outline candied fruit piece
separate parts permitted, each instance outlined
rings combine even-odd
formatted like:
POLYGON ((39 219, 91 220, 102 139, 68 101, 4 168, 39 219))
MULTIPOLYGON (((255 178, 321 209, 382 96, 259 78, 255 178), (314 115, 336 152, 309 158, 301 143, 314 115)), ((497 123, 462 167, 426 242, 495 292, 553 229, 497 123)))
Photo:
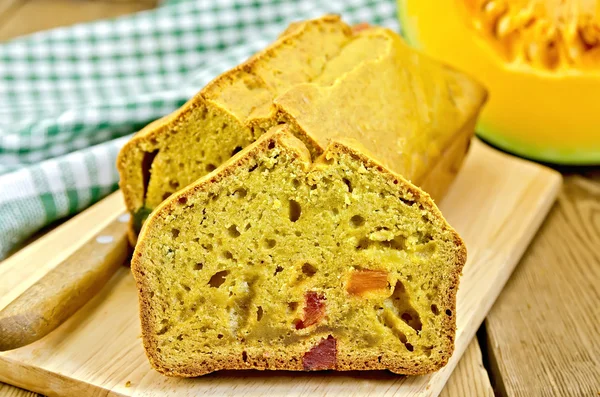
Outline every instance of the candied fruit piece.
POLYGON ((355 295, 362 295, 367 292, 375 290, 384 289, 388 287, 388 273, 384 271, 374 270, 358 270, 351 273, 347 286, 348 293, 355 295))
POLYGON ((319 370, 336 369, 337 353, 336 340, 333 336, 329 335, 328 338, 324 338, 315 346, 310 349, 310 351, 306 352, 303 357, 303 366, 304 370, 319 370))
POLYGON ((312 325, 317 323, 324 317, 325 313, 325 300, 324 296, 320 295, 313 291, 310 291, 305 294, 304 319, 296 323, 296 329, 301 329, 306 328, 312 325))
POLYGON ((365 22, 362 22, 352 26, 352 31, 355 33, 359 32, 363 30, 370 29, 371 27, 369 23, 365 22))

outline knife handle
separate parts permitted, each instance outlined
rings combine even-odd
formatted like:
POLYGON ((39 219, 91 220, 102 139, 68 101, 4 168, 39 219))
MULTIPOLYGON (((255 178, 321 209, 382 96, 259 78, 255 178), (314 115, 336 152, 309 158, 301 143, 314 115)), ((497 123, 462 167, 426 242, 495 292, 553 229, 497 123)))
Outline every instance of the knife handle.
POLYGON ((0 311, 0 351, 11 350, 31 343, 43 337, 56 328, 92 298, 106 283, 129 256, 130 251, 127 235, 129 214, 123 214, 112 221, 92 238, 85 243, 59 264, 0 311))

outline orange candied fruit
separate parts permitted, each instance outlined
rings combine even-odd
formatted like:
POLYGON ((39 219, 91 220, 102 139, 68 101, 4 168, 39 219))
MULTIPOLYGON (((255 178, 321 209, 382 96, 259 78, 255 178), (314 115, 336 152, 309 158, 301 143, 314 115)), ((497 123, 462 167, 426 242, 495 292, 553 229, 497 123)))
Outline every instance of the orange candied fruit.
POLYGON ((388 274, 386 271, 374 270, 358 270, 352 272, 346 288, 351 295, 362 295, 368 292, 387 288, 389 284, 388 281, 388 274))

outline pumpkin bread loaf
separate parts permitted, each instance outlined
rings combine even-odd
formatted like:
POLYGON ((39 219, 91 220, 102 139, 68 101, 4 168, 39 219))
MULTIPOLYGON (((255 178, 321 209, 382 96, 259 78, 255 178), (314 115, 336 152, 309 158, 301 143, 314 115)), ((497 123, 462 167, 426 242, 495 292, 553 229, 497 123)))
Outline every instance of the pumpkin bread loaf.
POLYGON ((331 139, 323 153, 312 162, 309 148, 292 133, 289 125, 276 126, 214 171, 165 200, 150 216, 143 227, 132 260, 132 269, 139 292, 144 346, 154 369, 171 376, 196 376, 223 369, 346 370, 387 369, 400 374, 424 374, 441 368, 452 354, 455 331, 455 300, 459 277, 467 255, 461 238, 446 222, 428 194, 365 153, 363 146, 355 141, 331 139))
POLYGON ((277 124, 286 123, 290 131, 306 145, 313 159, 322 154, 332 140, 352 139, 385 166, 428 191, 435 198, 440 198, 460 167, 472 135, 476 116, 485 98, 485 91, 467 76, 435 62, 408 48, 399 36, 389 30, 375 27, 355 32, 336 16, 326 16, 318 19, 292 24, 273 44, 244 63, 218 77, 176 112, 152 123, 137 134, 120 152, 117 164, 121 177, 120 185, 132 218, 130 238, 134 243, 141 225, 150 212, 170 195, 211 171, 277 124))

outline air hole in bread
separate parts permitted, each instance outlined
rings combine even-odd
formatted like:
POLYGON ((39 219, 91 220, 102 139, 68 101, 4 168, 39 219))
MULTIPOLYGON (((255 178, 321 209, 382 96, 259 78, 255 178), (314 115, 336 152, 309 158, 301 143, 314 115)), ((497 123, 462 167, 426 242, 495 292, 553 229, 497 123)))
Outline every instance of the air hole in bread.
POLYGON ((184 284, 182 285, 185 291, 187 292, 191 291, 191 287, 187 285, 184 284))
POLYGON ((395 236, 393 240, 390 241, 390 247, 397 250, 404 250, 406 247, 406 238, 402 236, 398 235, 400 236, 395 236))
POLYGON ((257 312, 256 314, 257 318, 257 322, 260 322, 263 316, 263 310, 261 306, 258 306, 257 308, 257 312))
POLYGON ((203 268, 203 263, 196 263, 194 266, 194 270, 202 270, 203 268))
POLYGON ((207 172, 211 172, 215 170, 217 168, 214 164, 210 163, 208 164, 207 164, 205 169, 206 169, 207 172))
POLYGON ((145 199, 147 192, 148 186, 150 181, 152 165, 156 157, 160 150, 155 150, 151 152, 144 152, 142 159, 142 163, 141 170, 142 168, 143 190, 143 196, 145 199))
POLYGON ((363 250, 368 248, 370 243, 370 240, 367 238, 361 238, 358 243, 356 247, 357 250, 363 250))
POLYGON ((405 345, 407 349, 408 350, 412 352, 414 349, 414 347, 412 346, 413 345, 407 342, 406 344, 405 342, 405 345))
POLYGON ((275 147, 275 142, 273 141, 271 141, 268 146, 268 149, 274 149, 275 147))
POLYGON ((173 192, 165 192, 164 194, 163 192, 162 199, 163 201, 170 197, 172 193, 173 192))
POLYGON ((348 193, 349 192, 351 193, 353 190, 352 184, 351 183, 347 178, 343 178, 343 181, 346 185, 348 189, 348 193))
POLYGON ((395 324, 393 320, 389 314, 381 308, 379 309, 377 317, 380 322, 392 331, 392 332, 403 344, 407 343, 407 338, 404 332, 401 331, 395 324))
POLYGON ((416 331, 421 331, 422 325, 419 314, 413 307, 411 304, 409 295, 402 282, 398 280, 390 297, 385 300, 388 301, 388 306, 394 307, 395 314, 403 320, 407 324, 416 331))
POLYGON ((223 251, 221 255, 224 259, 229 259, 229 260, 233 259, 233 254, 229 251, 225 250, 227 251, 223 251))
POLYGON ((409 206, 412 206, 414 203, 414 201, 406 199, 405 199, 401 197, 402 198, 399 198, 400 201, 409 206))
POLYGON ((171 233, 173 238, 177 238, 180 234, 180 230, 176 228, 172 228, 171 231, 171 233))
POLYGON ((244 351, 242 353, 242 360, 245 362, 247 362, 248 358, 247 353, 248 352, 244 351))
POLYGON ((292 184, 293 182, 293 187, 297 189, 301 184, 299 180, 297 179, 293 179, 292 184))
POLYGON ((179 182, 174 180, 170 180, 169 183, 169 185, 172 189, 177 190, 179 189, 179 182))
POLYGON ((410 313, 405 312, 405 313, 402 314, 401 317, 407 324, 411 322, 413 319, 410 313))
POLYGON ((223 338, 223 334, 218 334, 217 337, 218 339, 222 339, 223 338))
POLYGON ((277 266, 275 270, 274 275, 276 275, 281 272, 283 271, 283 267, 279 266, 277 266))
POLYGON ((301 214, 301 207, 299 203, 293 200, 289 200, 289 217, 290 221, 295 222, 300 218, 301 214))
POLYGON ((317 273, 317 269, 312 265, 308 263, 305 263, 302 267, 302 273, 308 277, 312 277, 317 273))
POLYGON ((265 247, 270 249, 276 246, 276 240, 272 239, 266 239, 265 242, 265 247))
POLYGON ((236 146, 233 150, 231 156, 233 156, 242 150, 242 147, 240 146, 236 146))
POLYGON ((364 217, 363 217, 360 215, 354 215, 350 220, 350 224, 354 227, 359 227, 363 225, 364 225, 365 221, 364 217))
POLYGON ((242 198, 246 197, 247 193, 247 190, 243 188, 238 188, 234 193, 234 197, 238 198, 242 198))
POLYGON ((296 311, 299 305, 299 303, 297 302, 289 302, 288 304, 288 308, 291 313, 292 311, 292 313, 296 311))
POLYGON ((226 280, 226 278, 229 273, 229 271, 219 271, 212 276, 208 283, 211 287, 215 288, 219 288, 226 280))
POLYGON ((158 330, 156 334, 158 335, 162 335, 169 331, 170 327, 170 325, 168 324, 166 324, 158 330))
POLYGON ((231 225, 228 229, 228 233, 230 237, 235 238, 239 237, 240 236, 240 232, 238 230, 236 225, 231 225))
POLYGON ((420 244, 425 244, 433 240, 433 238, 430 234, 426 234, 418 233, 417 236, 419 245, 420 244))
POLYGON ((448 316, 452 316, 452 311, 449 309, 446 310, 446 315, 448 316))
POLYGON ((431 310, 434 315, 438 315, 439 314, 439 310, 437 305, 436 304, 432 304, 431 306, 431 310))

